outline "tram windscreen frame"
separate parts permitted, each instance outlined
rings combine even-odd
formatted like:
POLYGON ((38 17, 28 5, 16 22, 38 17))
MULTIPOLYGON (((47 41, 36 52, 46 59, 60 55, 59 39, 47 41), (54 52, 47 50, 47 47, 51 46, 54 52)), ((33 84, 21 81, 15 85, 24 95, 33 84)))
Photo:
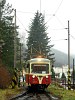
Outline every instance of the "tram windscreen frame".
POLYGON ((43 74, 48 74, 49 72, 49 64, 31 64, 31 73, 35 73, 38 74, 36 73, 43 74))

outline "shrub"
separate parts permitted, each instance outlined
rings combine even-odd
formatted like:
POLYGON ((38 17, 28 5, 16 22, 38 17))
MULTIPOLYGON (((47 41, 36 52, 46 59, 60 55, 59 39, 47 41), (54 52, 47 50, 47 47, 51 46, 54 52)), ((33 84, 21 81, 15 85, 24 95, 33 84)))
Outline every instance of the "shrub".
POLYGON ((8 71, 4 66, 0 66, 0 88, 3 89, 7 88, 10 84, 11 80, 10 75, 8 71))

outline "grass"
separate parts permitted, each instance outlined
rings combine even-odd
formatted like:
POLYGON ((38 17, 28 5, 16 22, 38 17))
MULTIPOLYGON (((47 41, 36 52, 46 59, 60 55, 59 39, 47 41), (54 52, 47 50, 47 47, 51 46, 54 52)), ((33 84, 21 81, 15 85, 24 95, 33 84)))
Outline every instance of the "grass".
POLYGON ((8 100, 14 96, 15 96, 23 91, 24 90, 20 88, 10 89, 12 88, 8 89, 2 89, 4 90, 0 89, 0 100, 8 100))
MULTIPOLYGON (((75 89, 74 91, 70 90, 67 90, 62 87, 61 87, 57 84, 51 84, 48 88, 48 92, 49 90, 51 94, 57 97, 59 97, 59 100, 75 100, 75 89)), ((0 100, 8 100, 14 96, 15 96, 23 91, 23 89, 21 88, 16 87, 15 89, 10 89, 12 88, 2 90, 1 88, 0 91, 0 100)))
POLYGON ((0 100, 5 100, 5 96, 6 92, 5 90, 1 90, 0 88, 0 100))
POLYGON ((75 89, 74 91, 72 90, 67 90, 62 87, 61 87, 57 84, 51 84, 48 88, 48 89, 52 95, 59 97, 60 100, 75 100, 75 89))

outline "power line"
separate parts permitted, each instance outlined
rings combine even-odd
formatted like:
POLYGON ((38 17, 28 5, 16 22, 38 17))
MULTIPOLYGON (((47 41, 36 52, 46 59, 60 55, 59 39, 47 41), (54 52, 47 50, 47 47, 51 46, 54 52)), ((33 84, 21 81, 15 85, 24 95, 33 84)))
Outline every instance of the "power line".
MULTIPOLYGON (((61 1, 55 12, 53 15, 51 15, 50 19, 45 24, 48 23, 53 18, 53 16, 56 17, 57 19, 63 27, 63 28, 60 29, 52 29, 52 30, 62 30, 67 28, 64 28, 64 26, 61 21, 59 20, 59 18, 55 15, 59 9, 62 4, 63 0, 61 0, 61 1)), ((20 19, 17 17, 19 21, 21 24, 28 33, 27 29, 24 27, 23 23, 20 21, 20 19)), ((22 13, 27 13, 30 14, 31 13, 32 14, 35 14, 31 12, 23 12, 23 11, 17 11, 22 13)), ((41 0, 40 1, 41 2, 41 0)), ((41 9, 41 8, 40 9, 41 9)), ((51 28, 50 28, 51 29, 51 28)))
POLYGON ((74 39, 75 41, 75 37, 73 35, 69 35, 74 39))
MULTIPOLYGON (((56 9, 54 14, 49 14, 51 16, 49 19, 45 24, 48 23, 53 18, 53 16, 56 16, 57 11, 57 12, 62 4, 63 0, 61 0, 61 2, 60 3, 56 10, 56 9)), ((35 14, 31 12, 16 11, 21 13, 35 14)), ((21 23, 23 27, 25 28, 26 31, 27 31, 22 22, 18 19, 20 23, 21 23)), ((41 12, 41 0, 40 0, 40 12, 41 12)), ((53 30, 58 30, 58 29, 53 29, 53 30)), ((60 30, 60 29, 59 30, 60 30)))
POLYGON ((55 12, 55 14, 56 14, 62 4, 63 0, 61 0, 61 1, 58 7, 55 12))
MULTIPOLYGON (((55 13, 53 14, 49 14, 53 16, 57 13, 57 12, 62 4, 63 0, 61 0, 60 4, 59 5, 55 11, 55 13)), ((17 11, 18 12, 23 13, 34 14, 33 12, 29 12, 17 11)), ((40 13, 41 11, 41 0, 40 1, 40 13)))
MULTIPOLYGON (((55 11, 55 13, 53 14, 48 14, 51 16, 45 24, 49 22, 53 17, 53 15, 54 17, 62 4, 63 0, 61 0, 60 4, 59 5, 55 11)), ((17 11, 17 12, 24 13, 33 14, 35 13, 29 12, 17 11)), ((40 13, 41 11, 41 0, 40 1, 40 13)))
POLYGON ((69 39, 60 39, 56 40, 50 40, 53 41, 58 41, 67 40, 69 39))
POLYGON ((21 11, 17 11, 18 13, 22 13, 31 14, 36 14, 32 12, 27 12, 21 11))
POLYGON ((64 28, 55 29, 49 28, 51 30, 56 30, 54 31, 59 30, 63 30, 64 28))
MULTIPOLYGON (((17 11, 17 13, 29 14, 34 14, 35 16, 35 13, 31 12, 27 12, 21 11, 17 11)), ((44 14, 47 16, 53 16, 53 14, 44 14)))
MULTIPOLYGON (((60 24, 61 24, 62 28, 52 28, 54 29, 50 28, 48 29, 55 30, 64 30, 69 28, 65 28, 65 27, 58 17, 55 15, 53 16, 56 17, 56 18, 60 24)), ((48 23, 47 21, 45 24, 48 23)), ((53 18, 53 17, 52 16, 52 18, 53 18)))
POLYGON ((28 32, 24 25, 23 24, 17 16, 16 16, 19 21, 24 28, 26 32, 28 32))
POLYGON ((47 20, 45 24, 46 24, 56 15, 51 14, 53 15, 49 15, 52 16, 47 20))
POLYGON ((56 16, 55 15, 56 18, 62 26, 63 28, 64 30, 65 28, 65 27, 58 17, 56 16))
POLYGON ((51 16, 46 23, 48 23, 55 15, 56 17, 56 14, 60 7, 63 1, 64 0, 62 0, 54 13, 54 14, 51 15, 51 16))
MULTIPOLYGON (((68 28, 65 28, 65 26, 63 24, 57 16, 55 16, 59 22, 64 27, 59 29, 52 29, 52 30, 63 30, 66 29, 67 30, 68 28)), ((70 35, 75 40, 75 37, 74 36, 70 34, 70 35)), ((51 29, 51 28, 50 28, 51 29)))

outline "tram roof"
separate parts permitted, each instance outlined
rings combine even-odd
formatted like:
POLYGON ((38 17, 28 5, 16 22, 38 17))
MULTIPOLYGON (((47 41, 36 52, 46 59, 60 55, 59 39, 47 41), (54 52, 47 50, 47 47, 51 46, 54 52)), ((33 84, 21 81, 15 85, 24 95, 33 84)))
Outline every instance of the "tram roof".
POLYGON ((46 58, 32 58, 34 59, 30 59, 29 62, 50 62, 50 60, 46 58))

